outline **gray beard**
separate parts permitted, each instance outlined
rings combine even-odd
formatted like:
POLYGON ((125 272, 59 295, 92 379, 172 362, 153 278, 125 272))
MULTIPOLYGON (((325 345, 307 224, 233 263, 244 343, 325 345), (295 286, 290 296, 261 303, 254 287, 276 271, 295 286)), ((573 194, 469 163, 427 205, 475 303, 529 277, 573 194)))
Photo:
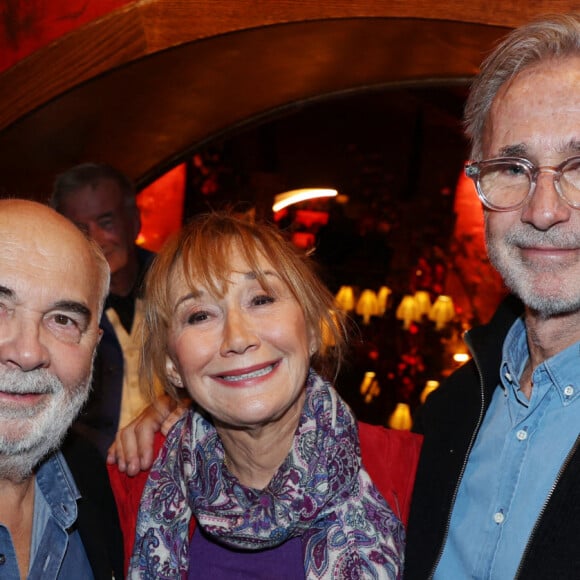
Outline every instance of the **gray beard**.
POLYGON ((33 407, 24 409, 7 405, 0 407, 0 479, 6 479, 17 482, 27 479, 42 460, 52 452, 59 448, 67 431, 88 397, 91 381, 91 374, 80 384, 68 390, 56 376, 52 375, 45 369, 24 372, 18 369, 12 370, 0 370, 0 391, 8 393, 30 394, 37 393, 48 394, 48 400, 33 407))
MULTIPOLYGON (((564 285, 549 293, 538 291, 534 284, 534 276, 539 272, 533 272, 528 269, 517 252, 518 247, 540 246, 547 244, 562 248, 576 248, 580 246, 578 236, 552 229, 544 232, 523 225, 514 229, 502 239, 496 239, 489 235, 489 230, 486 226, 486 243, 490 260, 492 264, 502 277, 509 290, 518 296, 528 308, 544 318, 568 314, 580 310, 580 293, 576 290, 567 294, 563 290, 564 285)), ((549 273, 556 277, 560 275, 565 277, 565 270, 555 265, 544 273, 549 273)))

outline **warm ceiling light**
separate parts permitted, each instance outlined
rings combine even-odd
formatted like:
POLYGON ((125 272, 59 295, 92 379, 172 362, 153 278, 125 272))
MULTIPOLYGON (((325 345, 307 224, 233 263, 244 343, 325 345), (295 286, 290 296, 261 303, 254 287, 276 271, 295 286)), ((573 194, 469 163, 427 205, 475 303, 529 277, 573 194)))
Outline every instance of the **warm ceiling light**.
POLYGON ((290 205, 301 202, 306 200, 327 197, 336 197, 338 193, 336 189, 307 188, 288 191, 277 195, 275 195, 272 211, 277 212, 290 205))

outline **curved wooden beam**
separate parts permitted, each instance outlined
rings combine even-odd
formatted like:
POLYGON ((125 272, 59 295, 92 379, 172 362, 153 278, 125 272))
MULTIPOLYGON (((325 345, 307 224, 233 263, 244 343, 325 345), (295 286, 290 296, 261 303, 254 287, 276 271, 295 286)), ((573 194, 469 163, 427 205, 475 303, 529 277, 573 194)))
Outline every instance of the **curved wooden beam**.
POLYGON ((56 173, 71 165, 88 159, 112 162, 143 186, 169 167, 188 150, 231 129, 322 96, 388 86, 397 83, 433 83, 466 82, 476 71, 481 58, 507 29, 550 8, 564 9, 569 2, 540 0, 514 10, 501 0, 426 2, 422 0, 318 0, 141 0, 127 5, 63 37, 0 74, 0 188, 12 194, 45 197, 56 173))
POLYGON ((481 57, 480 42, 491 43, 504 30, 467 24, 411 19, 344 19, 311 21, 250 29, 184 44, 140 59, 80 84, 19 119, 0 132, 0 186, 19 194, 39 196, 46 193, 55 173, 84 160, 100 160, 118 165, 139 184, 145 184, 172 166, 183 152, 226 131, 323 96, 359 90, 369 90, 401 83, 466 81, 476 70, 481 57))
POLYGON ((20 62, 0 75, 0 92, 2 99, 0 110, 0 130, 28 112, 69 89, 96 76, 151 54, 187 43, 256 28, 310 21, 363 18, 415 18, 506 27, 514 26, 548 10, 565 10, 570 2, 541 0, 519 6, 517 12, 510 4, 501 0, 475 1, 466 3, 461 0, 449 0, 445 2, 426 2, 422 0, 353 0, 346 2, 331 0, 278 0, 274 3, 270 0, 144 0, 131 3, 69 34, 20 62))

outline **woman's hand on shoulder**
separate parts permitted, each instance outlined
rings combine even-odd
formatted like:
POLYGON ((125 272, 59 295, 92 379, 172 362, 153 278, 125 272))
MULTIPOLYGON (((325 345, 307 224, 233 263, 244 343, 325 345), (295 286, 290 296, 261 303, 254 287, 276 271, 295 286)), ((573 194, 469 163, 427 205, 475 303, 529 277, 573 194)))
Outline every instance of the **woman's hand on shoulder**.
POLYGON ((108 450, 107 463, 112 464, 117 463, 119 470, 130 476, 135 476, 139 471, 149 469, 154 461, 154 441, 156 433, 160 432, 166 435, 174 424, 181 418, 188 408, 166 395, 161 395, 155 402, 144 409, 141 414, 126 426, 118 431, 114 442, 108 450))

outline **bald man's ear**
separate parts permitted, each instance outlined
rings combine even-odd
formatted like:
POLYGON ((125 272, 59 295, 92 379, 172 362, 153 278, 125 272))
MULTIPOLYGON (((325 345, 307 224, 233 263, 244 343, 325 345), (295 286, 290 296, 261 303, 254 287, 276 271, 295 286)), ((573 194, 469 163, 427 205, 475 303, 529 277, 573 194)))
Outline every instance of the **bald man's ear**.
POLYGON ((174 387, 179 388, 184 388, 183 382, 181 376, 174 363, 170 356, 166 356, 166 375, 167 379, 174 387))

